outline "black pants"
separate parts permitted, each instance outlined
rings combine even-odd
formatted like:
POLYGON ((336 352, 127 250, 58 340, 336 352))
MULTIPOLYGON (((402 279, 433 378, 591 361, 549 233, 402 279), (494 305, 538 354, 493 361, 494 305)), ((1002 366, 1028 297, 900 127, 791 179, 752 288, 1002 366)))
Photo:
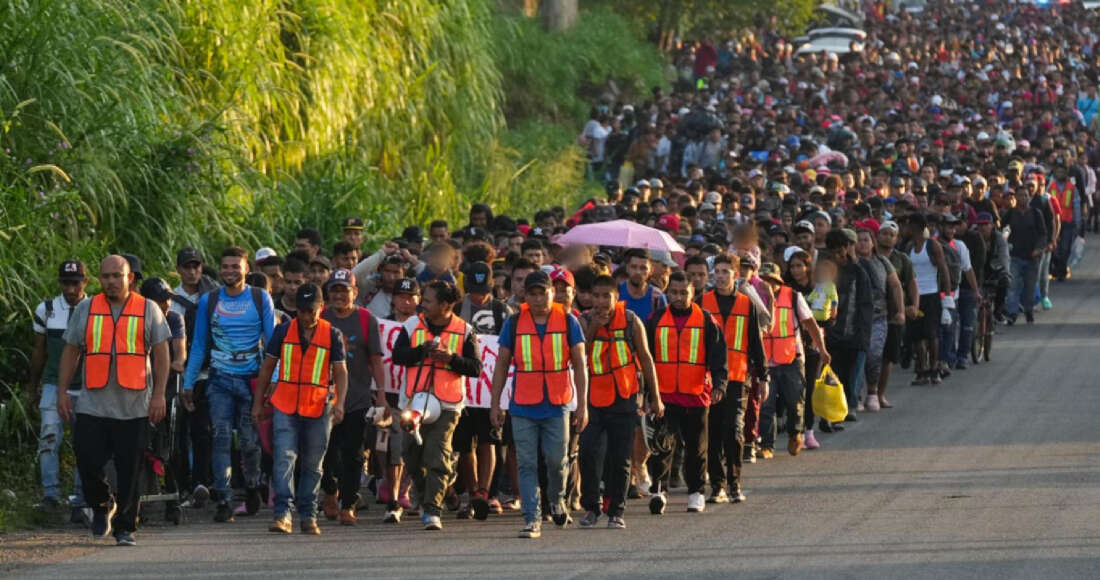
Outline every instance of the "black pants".
POLYGON ((708 437, 708 470, 711 487, 716 490, 724 487, 726 483, 739 484, 744 444, 744 426, 747 401, 747 388, 745 382, 729 382, 726 386, 726 396, 721 402, 711 405, 709 416, 708 437))
POLYGON ((858 400, 858 394, 855 390, 856 384, 856 363, 860 350, 844 346, 832 345, 827 348, 831 356, 831 367, 843 385, 850 411, 854 413, 858 400))
POLYGON ((136 484, 147 441, 148 419, 144 417, 126 420, 112 419, 78 413, 74 428, 74 439, 77 467, 81 477, 86 504, 98 512, 107 510, 112 500, 112 495, 104 469, 107 463, 113 459, 117 476, 117 488, 113 498, 118 509, 111 523, 116 532, 136 532, 140 493, 136 484))
POLYGON ((803 412, 805 397, 805 380, 802 358, 797 358, 792 363, 775 366, 770 369, 769 394, 762 406, 760 428, 762 448, 774 450, 777 433, 777 411, 781 409, 786 416, 786 431, 789 436, 793 436, 803 431, 803 412))
MULTIPOLYGON (((689 493, 701 493, 703 489, 703 480, 707 465, 708 441, 708 421, 709 409, 705 407, 686 407, 670 404, 666 406, 664 419, 671 434, 679 437, 683 443, 684 453, 684 479, 689 493)), ((651 456, 647 465, 655 490, 667 490, 672 468, 672 452, 651 456)))
POLYGON ((366 408, 346 413, 342 422, 333 426, 327 450, 323 462, 323 473, 321 483, 322 490, 327 494, 333 494, 339 491, 341 509, 354 509, 359 501, 359 492, 364 463, 364 435, 366 428, 366 408))
POLYGON ((212 471, 212 430, 208 402, 205 395, 206 380, 196 383, 193 392, 194 411, 188 411, 180 404, 177 411, 179 415, 177 422, 174 465, 177 473, 177 480, 185 492, 189 492, 196 486, 201 484, 209 488, 213 486, 212 471))
POLYGON ((610 500, 608 516, 621 517, 625 511, 627 483, 629 483, 634 434, 637 424, 637 415, 625 413, 609 413, 591 407, 588 425, 580 436, 579 442, 581 493, 581 503, 584 509, 597 513, 601 512, 600 482, 604 482, 604 493, 610 500))
POLYGON ((820 368, 821 356, 819 352, 811 348, 806 348, 805 357, 805 391, 804 420, 804 430, 813 429, 815 417, 813 410, 812 398, 816 381, 820 375, 820 368))

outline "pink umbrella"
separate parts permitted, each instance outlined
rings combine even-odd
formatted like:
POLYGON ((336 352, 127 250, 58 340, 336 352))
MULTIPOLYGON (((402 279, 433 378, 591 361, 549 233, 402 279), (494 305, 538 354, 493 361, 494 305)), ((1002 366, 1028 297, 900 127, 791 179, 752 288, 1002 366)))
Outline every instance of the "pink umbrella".
POLYGON ((672 236, 663 231, 627 220, 610 221, 576 226, 561 236, 557 243, 564 245, 592 245, 637 248, 674 253, 683 253, 684 249, 672 236))

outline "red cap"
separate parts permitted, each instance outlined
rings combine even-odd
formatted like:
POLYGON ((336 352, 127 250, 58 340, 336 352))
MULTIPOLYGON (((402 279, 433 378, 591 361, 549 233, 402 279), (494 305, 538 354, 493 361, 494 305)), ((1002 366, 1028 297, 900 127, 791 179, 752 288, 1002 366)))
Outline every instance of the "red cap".
POLYGON ((872 218, 867 218, 861 221, 854 222, 853 226, 854 225, 859 229, 865 229, 869 231, 873 234, 877 235, 880 228, 880 224, 876 219, 872 218))
POLYGON ((572 272, 567 269, 559 267, 550 272, 550 278, 552 282, 563 282, 571 287, 575 287, 575 281, 572 272))
POLYGON ((941 139, 937 139, 933 141, 933 145, 936 146, 943 147, 945 144, 943 140, 941 139))
POLYGON ((680 216, 676 214, 667 213, 660 216, 656 223, 656 226, 661 229, 671 232, 678 232, 680 227, 680 216))

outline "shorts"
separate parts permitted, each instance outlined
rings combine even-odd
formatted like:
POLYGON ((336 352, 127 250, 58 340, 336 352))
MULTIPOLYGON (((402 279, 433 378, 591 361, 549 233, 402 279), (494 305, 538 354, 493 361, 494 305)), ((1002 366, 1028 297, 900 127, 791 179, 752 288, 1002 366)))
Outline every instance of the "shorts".
POLYGON ((909 322, 910 336, 914 344, 918 341, 924 339, 932 340, 938 336, 941 316, 941 302, 938 293, 922 294, 919 299, 919 308, 922 316, 916 320, 909 322))
MULTIPOLYGON (((398 398, 397 394, 386 393, 387 402, 390 404, 393 421, 387 429, 388 433, 388 440, 386 452, 388 465, 404 465, 403 446, 404 433, 400 427, 397 408, 398 398)), ((367 421, 364 438, 364 446, 369 449, 377 451, 376 446, 379 428, 372 421, 367 421)))
POLYGON ((904 329, 904 325, 896 324, 888 324, 886 340, 883 353, 883 360, 888 363, 898 363, 900 359, 901 346, 904 329))
POLYGON ((460 418, 453 437, 452 444, 454 451, 461 454, 473 451, 475 447, 475 439, 477 445, 484 443, 501 444, 501 433, 493 428, 490 418, 490 409, 466 407, 460 418))

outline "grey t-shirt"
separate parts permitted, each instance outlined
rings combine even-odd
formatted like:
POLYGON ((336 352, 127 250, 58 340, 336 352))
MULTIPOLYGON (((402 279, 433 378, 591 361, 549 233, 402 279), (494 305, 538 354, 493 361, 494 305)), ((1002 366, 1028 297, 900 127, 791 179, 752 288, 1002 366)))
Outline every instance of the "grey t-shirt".
MULTIPOLYGON (((104 388, 98 389, 84 390, 76 402, 76 413, 106 418, 123 420, 147 417, 153 386, 153 373, 147 356, 146 369, 146 389, 140 391, 123 388, 117 382, 114 359, 111 363, 108 382, 104 388)), ((144 339, 147 352, 151 351, 154 346, 171 338, 171 332, 162 311, 153 301, 147 300, 144 321, 144 339)), ((87 319, 92 300, 86 300, 76 307, 63 338, 66 343, 84 348, 87 319)), ((112 317, 117 321, 123 308, 111 304, 112 317)))
POLYGON ((348 387, 345 403, 345 412, 364 410, 373 405, 372 387, 373 379, 369 365, 370 356, 381 353, 381 342, 378 319, 370 314, 366 324, 368 333, 365 339, 357 308, 348 317, 338 318, 334 310, 330 308, 325 310, 323 317, 341 332, 345 341, 345 347, 348 376, 348 387))

